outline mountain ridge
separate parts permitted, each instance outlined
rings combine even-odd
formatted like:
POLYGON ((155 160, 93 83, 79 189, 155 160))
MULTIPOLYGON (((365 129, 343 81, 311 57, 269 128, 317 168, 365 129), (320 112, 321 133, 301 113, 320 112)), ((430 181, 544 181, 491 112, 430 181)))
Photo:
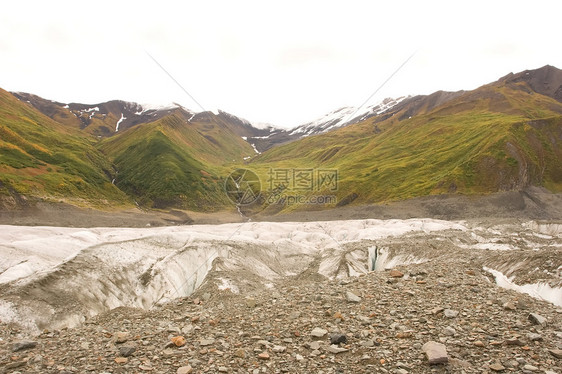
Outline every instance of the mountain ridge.
POLYGON ((94 105, 53 102, 30 94, 2 92, 0 104, 2 138, 0 142, 0 194, 11 199, 5 206, 18 206, 18 195, 54 199, 77 197, 85 204, 106 201, 103 205, 139 203, 148 208, 164 209, 172 207, 206 210, 226 209, 233 206, 224 193, 224 181, 230 172, 239 167, 254 169, 263 181, 268 181, 267 171, 273 169, 332 168, 342 171, 336 204, 324 206, 269 207, 261 199, 255 209, 273 212, 298 209, 322 209, 351 204, 365 204, 437 194, 479 194, 522 189, 532 186, 545 187, 554 192, 562 191, 562 71, 552 66, 511 74, 471 91, 444 92, 386 100, 382 105, 369 107, 357 115, 353 110, 332 112, 324 121, 308 122, 300 133, 272 128, 257 129, 248 121, 223 111, 195 113, 180 106, 151 109, 139 104, 116 100, 94 105), (317 133, 306 132, 313 127, 317 133))

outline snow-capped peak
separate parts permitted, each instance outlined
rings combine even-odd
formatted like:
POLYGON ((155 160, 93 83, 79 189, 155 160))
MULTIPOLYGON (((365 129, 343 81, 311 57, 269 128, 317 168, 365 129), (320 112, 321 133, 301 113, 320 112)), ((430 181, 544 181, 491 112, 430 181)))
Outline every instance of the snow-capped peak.
POLYGON ((293 129, 289 135, 300 135, 304 137, 309 135, 322 133, 341 127, 364 120, 372 116, 381 114, 390 109, 410 96, 404 96, 396 99, 387 98, 377 104, 359 108, 355 107, 343 107, 327 114, 315 120, 299 126, 293 129))
POLYGON ((141 110, 136 112, 135 115, 140 115, 146 112, 151 111, 158 111, 171 110, 182 107, 183 108, 182 106, 176 103, 161 104, 143 103, 145 104, 140 104, 141 110))

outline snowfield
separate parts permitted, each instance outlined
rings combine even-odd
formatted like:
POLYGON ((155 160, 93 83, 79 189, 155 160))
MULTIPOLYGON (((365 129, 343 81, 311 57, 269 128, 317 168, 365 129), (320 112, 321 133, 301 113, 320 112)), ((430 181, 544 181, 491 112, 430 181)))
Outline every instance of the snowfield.
POLYGON ((562 242, 561 225, 532 222, 499 226, 485 227, 460 221, 456 222, 429 219, 387 220, 363 220, 293 223, 248 222, 232 224, 181 226, 153 228, 95 228, 91 229, 46 227, 0 226, 0 321, 14 322, 36 330, 78 325, 90 317, 122 305, 147 309, 192 293, 205 282, 214 282, 217 289, 229 289, 238 294, 255 287, 272 288, 288 277, 311 273, 330 278, 345 278, 412 264, 419 264, 458 253, 477 254, 484 273, 493 275, 499 286, 530 294, 562 307, 562 290, 559 276, 562 242))

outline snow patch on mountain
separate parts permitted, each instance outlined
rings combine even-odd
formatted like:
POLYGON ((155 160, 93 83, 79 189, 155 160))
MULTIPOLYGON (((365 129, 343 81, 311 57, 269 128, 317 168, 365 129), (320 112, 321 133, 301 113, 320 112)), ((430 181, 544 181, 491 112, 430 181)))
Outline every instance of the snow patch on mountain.
POLYGON ((358 108, 356 107, 343 107, 329 113, 315 120, 294 128, 288 135, 296 135, 303 134, 300 136, 305 137, 310 135, 324 133, 334 129, 343 127, 366 119, 373 116, 382 114, 401 102, 410 96, 404 96, 396 99, 388 98, 377 104, 358 108))
POLYGON ((119 126, 123 120, 127 119, 126 118, 122 112, 121 117, 116 124, 116 127, 115 132, 118 132, 119 130, 119 126))

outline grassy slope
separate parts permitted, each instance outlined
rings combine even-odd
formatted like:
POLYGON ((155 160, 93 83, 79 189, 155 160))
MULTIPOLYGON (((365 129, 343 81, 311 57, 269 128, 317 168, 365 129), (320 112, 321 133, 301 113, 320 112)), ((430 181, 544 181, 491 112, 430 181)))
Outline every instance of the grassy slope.
POLYGON ((223 189, 224 178, 229 174, 230 169, 222 165, 236 161, 240 162, 243 156, 253 154, 251 146, 230 132, 219 122, 208 120, 189 124, 179 111, 153 123, 135 127, 101 142, 100 148, 115 164, 119 171, 116 183, 119 188, 132 195, 142 204, 156 208, 175 206, 199 210, 212 210, 231 205, 223 189))
POLYGON ((91 140, 80 135, 76 130, 60 124, 39 112, 30 105, 22 102, 4 90, 0 90, 0 194, 7 195, 15 193, 55 199, 63 199, 78 205, 86 204, 99 206, 106 200, 114 204, 126 203, 129 199, 110 182, 112 167, 108 161, 94 146, 91 140))
POLYGON ((520 188, 529 184, 542 185, 554 191, 562 191, 562 104, 543 95, 527 93, 523 85, 492 84, 466 94, 425 114, 399 121, 400 113, 377 125, 381 132, 376 133, 371 120, 330 133, 312 137, 270 150, 255 160, 250 166, 259 173, 262 181, 267 181, 267 168, 317 168, 321 167, 338 169, 340 174, 338 200, 356 198, 355 202, 377 202, 450 192, 477 194, 520 188))
MULTIPOLYGON (((464 94, 440 106, 422 109, 408 120, 407 107, 385 120, 375 118, 329 133, 308 138, 269 150, 246 165, 260 174, 264 189, 268 188, 268 169, 326 168, 339 170, 339 188, 336 194, 340 202, 369 203, 451 192, 474 194, 521 188, 531 184, 544 186, 553 191, 562 191, 562 104, 548 97, 532 92, 526 83, 497 82, 464 94)), ((172 206, 201 210, 213 210, 231 205, 223 190, 224 178, 239 165, 243 165, 242 157, 255 155, 252 147, 233 132, 230 126, 210 113, 198 115, 192 124, 181 110, 154 122, 137 126, 98 143, 96 137, 87 135, 72 123, 59 123, 43 115, 29 105, 0 90, 0 194, 22 194, 67 200, 72 203, 99 206, 104 200, 111 204, 130 202, 127 194, 143 205, 156 208, 172 206), (115 176, 116 187, 110 182, 115 176)), ((332 191, 319 191, 331 195, 332 191)))

